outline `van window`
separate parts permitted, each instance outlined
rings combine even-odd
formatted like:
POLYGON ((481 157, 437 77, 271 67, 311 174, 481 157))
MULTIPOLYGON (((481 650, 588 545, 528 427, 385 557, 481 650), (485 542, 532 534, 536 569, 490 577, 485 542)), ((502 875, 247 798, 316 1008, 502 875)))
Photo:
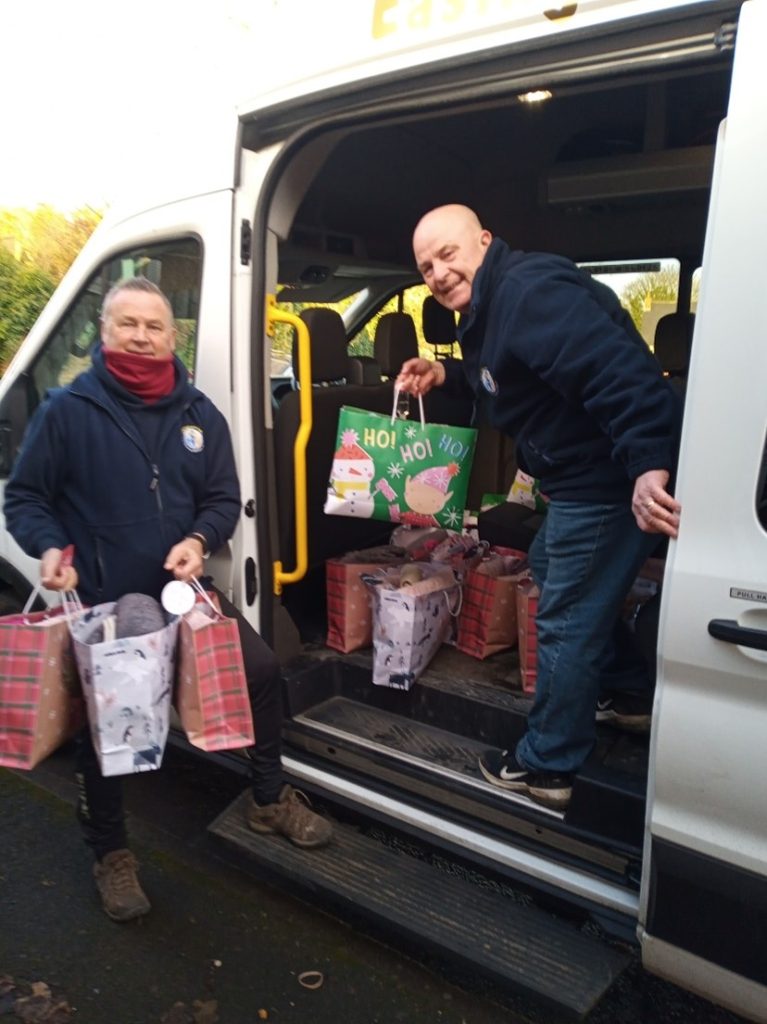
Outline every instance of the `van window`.
POLYGON ((661 317, 676 311, 679 291, 680 263, 675 259, 659 259, 655 260, 627 261, 578 264, 596 279, 610 287, 616 294, 650 349, 654 350, 655 328, 661 317))
POLYGON ((700 294, 700 287, 702 271, 702 267, 698 267, 693 273, 691 281, 691 288, 690 311, 696 315, 700 294))
POLYGON ((197 332, 202 260, 202 246, 198 239, 184 239, 132 250, 115 256, 93 274, 29 369, 30 414, 48 389, 67 385, 90 365, 90 354, 92 346, 99 336, 99 317, 103 298, 113 283, 124 277, 143 276, 157 284, 169 298, 173 309, 178 333, 176 352, 189 370, 193 372, 197 332))

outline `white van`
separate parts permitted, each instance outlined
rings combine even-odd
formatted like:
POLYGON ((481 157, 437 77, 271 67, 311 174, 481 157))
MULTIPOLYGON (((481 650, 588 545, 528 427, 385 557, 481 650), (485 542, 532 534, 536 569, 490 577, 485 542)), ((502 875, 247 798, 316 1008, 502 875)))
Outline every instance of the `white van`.
MULTIPOLYGON (((209 562, 214 578, 277 651, 286 669, 285 768, 295 782, 331 809, 339 822, 335 846, 308 855, 248 840, 230 813, 213 830, 270 870, 380 922, 401 940, 459 957, 473 969, 583 1015, 595 1004, 626 961, 612 939, 638 939, 646 968, 756 1021, 767 1021, 767 589, 767 310, 762 259, 767 228, 767 4, 758 0, 679 3, 593 0, 577 3, 371 0, 352 5, 334 40, 345 52, 328 71, 242 108, 226 146, 213 152, 202 129, 178 148, 186 182, 198 148, 207 149, 205 181, 148 208, 109 217, 88 242, 0 382, 0 463, 5 480, 29 418, 49 388, 65 384, 88 364, 102 297, 113 280, 134 272, 150 276, 170 295, 183 337, 179 354, 231 424, 243 495, 242 519, 230 547, 209 562), (401 348, 375 336, 382 312, 420 331, 423 293, 409 249, 412 229, 422 212, 443 202, 465 202, 511 247, 565 254, 616 285, 659 277, 639 298, 650 344, 659 310, 672 313, 672 354, 655 353, 685 386, 685 416, 677 490, 684 509, 679 541, 668 544, 661 593, 655 708, 650 739, 603 728, 564 815, 485 785, 476 768, 476 752, 522 734, 530 698, 521 691, 516 651, 477 661, 445 647, 409 693, 372 688, 370 649, 342 655, 326 647, 325 559, 388 538, 387 524, 328 517, 321 512, 341 403, 386 410, 401 348), (298 313, 307 306, 342 310, 343 339, 309 332, 298 313), (543 911, 552 902, 599 924, 598 939, 543 911), (313 359, 292 360, 293 333, 313 359)), ((39 572, 3 530, 0 534, 2 606, 17 607, 39 572)), ((506 448, 486 436, 470 501, 508 488, 514 469, 506 448)), ((427 325, 423 351, 451 351, 450 325, 436 336, 427 325)))

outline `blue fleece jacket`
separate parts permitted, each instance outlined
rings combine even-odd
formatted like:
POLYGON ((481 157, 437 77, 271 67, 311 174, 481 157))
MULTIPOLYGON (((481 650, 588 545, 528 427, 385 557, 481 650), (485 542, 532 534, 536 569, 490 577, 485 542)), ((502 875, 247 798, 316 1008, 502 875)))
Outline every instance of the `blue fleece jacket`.
POLYGON ((125 593, 138 592, 157 597, 170 576, 162 567, 170 548, 193 531, 202 533, 213 551, 231 537, 240 515, 240 494, 229 431, 225 419, 209 399, 189 383, 185 366, 175 359, 176 383, 171 394, 148 406, 129 393, 105 369, 100 348, 94 352, 92 367, 66 388, 51 392, 32 418, 5 493, 4 513, 9 531, 26 553, 39 558, 46 549, 74 544, 80 596, 88 604, 115 600, 125 593))
POLYGON ((455 391, 470 385, 483 418, 515 439, 520 466, 540 479, 543 492, 556 499, 602 503, 622 502, 631 496, 634 479, 651 468, 674 472, 681 415, 680 400, 663 376, 657 363, 613 292, 562 256, 513 251, 500 239, 493 240, 473 281, 471 310, 460 319, 458 333, 463 359, 446 363, 446 386, 455 391))

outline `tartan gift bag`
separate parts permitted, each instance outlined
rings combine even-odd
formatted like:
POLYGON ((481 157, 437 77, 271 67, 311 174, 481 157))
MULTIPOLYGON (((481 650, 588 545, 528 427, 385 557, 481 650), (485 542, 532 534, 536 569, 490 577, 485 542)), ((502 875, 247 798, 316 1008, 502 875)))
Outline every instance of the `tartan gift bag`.
POLYGON ((193 581, 201 599, 180 621, 178 671, 174 703, 189 742, 200 749, 210 751, 246 748, 255 743, 253 722, 237 622, 223 614, 205 590, 193 581))
POLYGON ((383 570, 363 578, 373 594, 373 684, 409 690, 450 634, 453 617, 457 614, 461 599, 460 584, 451 568, 430 563, 409 563, 403 567, 383 570))
POLYGON ((324 510, 326 514, 373 519, 416 526, 462 527, 466 497, 476 441, 476 429, 425 423, 421 401, 421 423, 396 418, 395 412, 398 393, 396 389, 392 417, 343 405, 339 414, 336 449, 333 460, 324 510))
POLYGON ((517 585, 527 575, 527 557, 525 552, 509 548, 492 547, 486 558, 466 574, 463 583, 463 599, 457 622, 456 648, 464 653, 481 660, 499 652, 516 646, 518 639, 517 610, 517 585))
POLYGON ((384 565, 396 565, 408 560, 404 549, 393 546, 384 546, 350 552, 339 558, 326 560, 326 586, 328 627, 326 641, 327 646, 345 653, 370 646, 372 642, 372 614, 370 596, 362 580, 362 576, 373 572, 384 565))
POLYGON ((535 693, 537 674, 537 629, 536 620, 539 590, 531 579, 523 579, 517 586, 517 605, 520 677, 523 691, 527 693, 535 693))
POLYGON ((80 729, 85 721, 84 705, 71 651, 67 611, 63 604, 70 599, 62 594, 62 607, 38 612, 29 612, 40 587, 33 591, 24 611, 0 618, 0 765, 31 770, 80 729))
MULTIPOLYGON (((157 613, 166 625, 140 635, 120 637, 115 635, 116 602, 106 602, 85 611, 70 625, 74 650, 86 703, 92 740, 103 776, 119 775, 158 769, 161 765, 168 732, 179 618, 164 614, 156 602, 157 613)), ((150 600, 145 595, 125 595, 150 600)))

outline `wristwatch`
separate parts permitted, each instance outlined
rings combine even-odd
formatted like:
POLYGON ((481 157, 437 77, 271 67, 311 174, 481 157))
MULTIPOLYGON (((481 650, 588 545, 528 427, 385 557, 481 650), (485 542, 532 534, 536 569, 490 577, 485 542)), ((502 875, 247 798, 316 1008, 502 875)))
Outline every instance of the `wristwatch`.
POLYGON ((195 532, 188 534, 188 538, 198 540, 202 547, 202 555, 203 559, 209 558, 211 553, 209 549, 207 540, 204 535, 198 532, 195 532))

